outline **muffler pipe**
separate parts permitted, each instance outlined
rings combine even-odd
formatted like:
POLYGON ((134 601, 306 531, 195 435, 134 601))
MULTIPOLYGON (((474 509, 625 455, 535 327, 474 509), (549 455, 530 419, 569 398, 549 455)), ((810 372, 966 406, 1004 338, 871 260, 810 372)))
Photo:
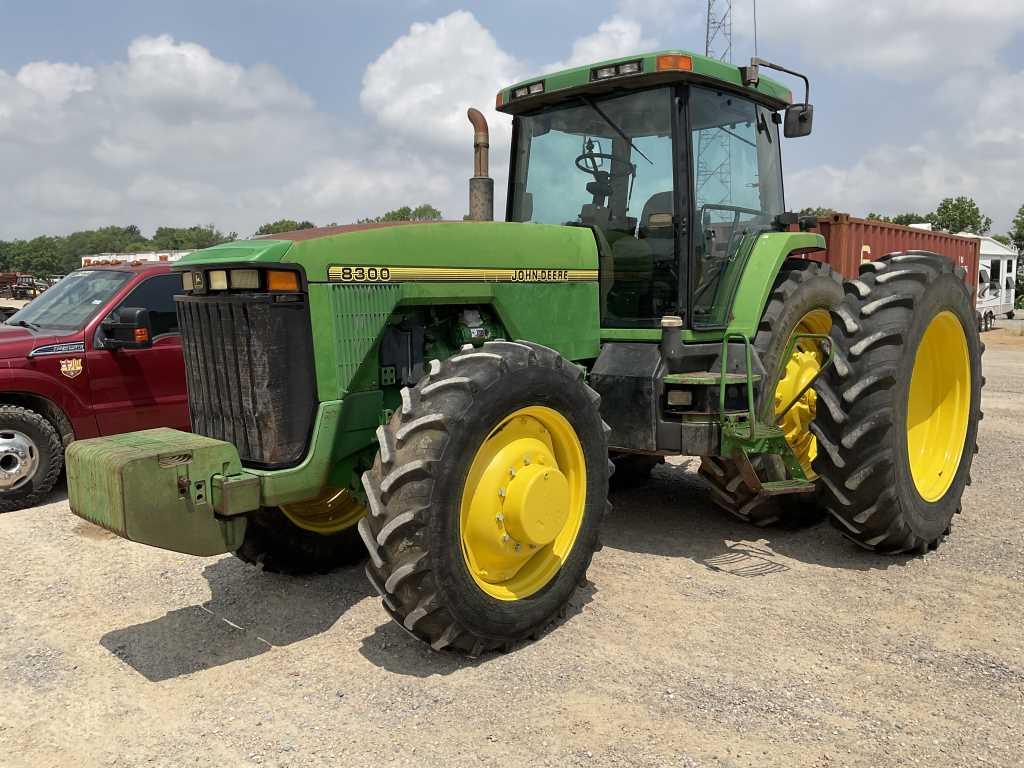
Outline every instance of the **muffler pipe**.
POLYGON ((474 129, 474 174, 469 183, 469 220, 478 221, 492 221, 494 213, 494 182, 489 176, 489 131, 486 119, 480 111, 471 107, 466 114, 474 129))

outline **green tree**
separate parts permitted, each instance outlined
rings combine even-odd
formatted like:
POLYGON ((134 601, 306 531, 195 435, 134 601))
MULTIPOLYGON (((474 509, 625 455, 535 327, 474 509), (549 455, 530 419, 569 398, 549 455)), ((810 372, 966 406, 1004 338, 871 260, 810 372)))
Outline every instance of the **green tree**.
POLYGON ((362 224, 401 221, 436 221, 442 219, 442 212, 428 203, 424 203, 414 208, 406 205, 386 212, 382 215, 376 217, 359 219, 357 223, 362 224))
POLYGON ((286 219, 280 219, 280 220, 263 224, 256 231, 255 235, 268 235, 307 229, 314 228, 315 224, 307 220, 301 221, 286 219))
POLYGON ((1022 205, 1012 221, 1010 231, 1008 234, 1012 247, 1017 251, 1016 270, 1016 294, 1018 302, 1024 301, 1024 205, 1022 205))
POLYGON ((906 226, 911 224, 920 223, 930 223, 930 218, 931 214, 924 215, 911 212, 906 212, 895 215, 888 219, 892 223, 906 226))
POLYGON ((153 250, 189 250, 206 248, 236 239, 238 234, 233 232, 224 235, 212 224, 204 226, 194 226, 186 228, 172 227, 158 227, 152 239, 153 250))
POLYGON ((797 214, 801 217, 827 217, 836 213, 835 209, 824 207, 806 207, 801 209, 797 214))
POLYGON ((955 233, 963 231, 981 235, 987 234, 991 230, 992 219, 982 214, 976 203, 972 198, 965 196, 959 196, 955 198, 945 198, 940 203, 930 220, 936 228, 955 233))

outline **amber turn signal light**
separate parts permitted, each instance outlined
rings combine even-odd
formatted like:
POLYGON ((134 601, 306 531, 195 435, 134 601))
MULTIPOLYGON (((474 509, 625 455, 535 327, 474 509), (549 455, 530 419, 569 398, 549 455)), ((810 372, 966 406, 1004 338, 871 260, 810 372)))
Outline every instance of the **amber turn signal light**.
POLYGON ((144 328, 135 328, 133 334, 134 332, 134 341, 137 343, 145 343, 149 341, 149 333, 148 329, 144 328))
POLYGON ((692 71, 692 60, 690 56, 684 55, 666 54, 657 57, 656 66, 657 71, 669 71, 673 70, 680 71, 692 71))
POLYGON ((296 272, 279 270, 269 270, 267 273, 267 289, 271 291, 299 291, 299 286, 298 276, 296 272))

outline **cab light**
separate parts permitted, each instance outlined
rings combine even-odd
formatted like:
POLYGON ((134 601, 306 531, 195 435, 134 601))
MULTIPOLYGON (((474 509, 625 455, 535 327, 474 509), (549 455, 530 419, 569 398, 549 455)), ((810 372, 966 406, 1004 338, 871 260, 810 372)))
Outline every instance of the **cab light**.
POLYGON ((641 60, 637 60, 618 64, 602 66, 591 70, 591 81, 601 80, 621 76, 641 73, 643 69, 641 60))
POLYGON ((188 271, 182 272, 182 286, 184 291, 188 291, 192 290, 193 286, 193 277, 192 272, 188 271))
POLYGON ((228 284, 227 272, 223 270, 210 271, 208 276, 209 288, 212 290, 227 290, 228 284))
POLYGON ((298 274, 292 271, 274 270, 267 271, 267 289, 271 291, 299 291, 298 274))
POLYGON ((656 67, 657 71, 692 71, 692 58, 687 55, 666 54, 658 56, 656 62, 656 67))
POLYGON ((511 95, 513 99, 523 98, 529 96, 538 95, 544 93, 544 81, 539 81, 530 84, 517 87, 512 91, 511 95))
POLYGON ((259 274, 258 270, 252 269, 234 269, 229 272, 231 289, 248 290, 254 290, 259 288, 259 274))
POLYGON ((503 95, 503 91, 498 91, 496 95, 495 102, 495 107, 499 109, 504 105, 503 95))

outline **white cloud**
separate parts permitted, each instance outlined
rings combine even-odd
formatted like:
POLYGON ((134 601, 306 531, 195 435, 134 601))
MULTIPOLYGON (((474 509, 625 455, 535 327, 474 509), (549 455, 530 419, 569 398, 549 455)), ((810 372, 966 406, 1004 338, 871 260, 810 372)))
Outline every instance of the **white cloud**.
POLYGON ((488 30, 469 11, 457 11, 432 23, 414 23, 406 35, 399 38, 366 69, 361 96, 362 106, 383 128, 420 143, 425 140, 440 145, 464 147, 472 143, 465 111, 472 106, 482 110, 497 133, 492 145, 509 136, 509 119, 498 116, 493 107, 498 89, 526 75, 523 64, 501 48, 488 30))
POLYGON ((20 69, 15 78, 19 83, 48 101, 55 102, 62 102, 68 99, 72 94, 91 90, 95 85, 95 74, 92 68, 71 64, 43 61, 28 63, 20 69))
POLYGON ((581 66, 591 63, 646 52, 656 47, 657 43, 652 39, 645 37, 640 23, 626 18, 620 15, 616 15, 600 24, 595 32, 580 38, 574 42, 571 55, 564 63, 552 65, 548 68, 554 70, 564 68, 581 66))
MULTIPOLYGON (((896 81, 929 81, 967 67, 993 66, 999 52, 1024 26, 1024 3, 1014 0, 890 0, 871 2, 850 2, 846 0, 788 0, 783 4, 764 4, 758 17, 758 31, 761 56, 778 61, 783 52, 799 46, 810 59, 826 67, 845 68, 874 74, 896 81)), ((734 7, 734 34, 747 44, 752 30, 751 5, 736 3, 734 7)))

